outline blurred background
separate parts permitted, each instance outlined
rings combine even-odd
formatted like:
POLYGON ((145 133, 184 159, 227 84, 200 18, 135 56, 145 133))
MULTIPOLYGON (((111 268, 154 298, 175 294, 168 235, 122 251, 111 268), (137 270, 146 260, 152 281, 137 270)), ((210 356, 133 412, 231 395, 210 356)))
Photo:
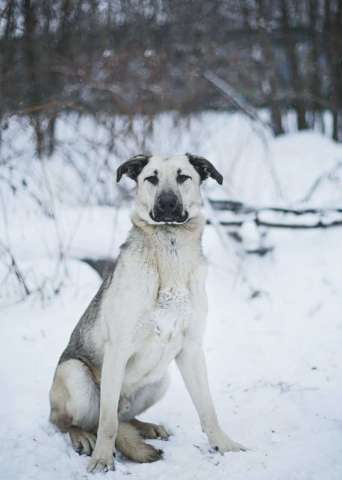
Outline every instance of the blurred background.
MULTIPOLYGON (((225 193, 218 196, 233 203, 211 204, 216 209, 242 213, 240 202, 251 202, 253 208, 261 207, 260 202, 285 205, 304 200, 312 200, 320 188, 319 208, 340 199, 341 152, 328 138, 338 142, 342 137, 342 3, 338 0, 248 0, 244 1, 112 0, 60 0, 50 1, 28 0, 2 0, 0 10, 0 134, 1 244, 0 261, 6 282, 11 278, 20 285, 25 277, 23 270, 29 247, 23 248, 23 231, 31 232, 25 243, 34 243, 41 254, 41 239, 32 242, 32 227, 26 225, 28 212, 42 223, 55 222, 49 242, 57 243, 52 249, 59 259, 71 254, 71 240, 66 243, 60 225, 65 217, 56 211, 64 206, 99 205, 117 207, 131 197, 131 184, 114 187, 114 173, 118 163, 139 152, 168 154, 189 151, 206 156, 220 167, 225 175, 225 193), (284 135, 305 130, 306 135, 291 138, 284 135)), ((77 233, 80 223, 77 216, 66 226, 77 233)), ((19 290, 24 296, 32 288, 20 286, 19 290)), ((212 185, 208 199, 215 199, 215 190, 212 185)), ((238 226, 244 222, 240 218, 233 221, 238 226)), ((45 246, 47 256, 52 252, 45 246)))
POLYGON ((202 75, 209 69, 225 80, 256 108, 267 108, 273 133, 280 134, 287 131, 286 114, 293 111, 297 130, 316 127, 325 132, 324 111, 331 115, 329 134, 335 141, 342 138, 341 104, 342 6, 338 0, 269 0, 235 1, 127 0, 60 0, 52 1, 1 1, 1 118, 17 115, 27 115, 35 132, 37 153, 50 155, 54 150, 56 124, 63 114, 69 112, 94 116, 122 114, 130 116, 139 113, 150 116, 171 110, 186 114, 207 110, 224 111, 235 109, 202 75))
POLYGON ((99 286, 106 271, 113 266, 130 227, 130 213, 136 185, 129 178, 115 184, 115 171, 120 163, 139 153, 182 154, 189 152, 208 158, 225 177, 222 188, 210 179, 203 187, 204 210, 208 220, 202 246, 209 263, 209 318, 205 345, 214 399, 224 429, 252 450, 219 458, 210 451, 200 431, 194 410, 177 373, 167 397, 146 416, 153 422, 165 422, 175 434, 166 446, 164 460, 148 466, 134 465, 119 457, 115 476, 122 480, 131 474, 138 480, 166 478, 236 480, 340 480, 342 476, 341 437, 342 357, 342 0, 0 0, 0 374, 2 393, 0 400, 0 477, 10 480, 85 479, 86 460, 72 453, 66 437, 56 433, 48 422, 48 392, 56 363, 75 324, 99 286))

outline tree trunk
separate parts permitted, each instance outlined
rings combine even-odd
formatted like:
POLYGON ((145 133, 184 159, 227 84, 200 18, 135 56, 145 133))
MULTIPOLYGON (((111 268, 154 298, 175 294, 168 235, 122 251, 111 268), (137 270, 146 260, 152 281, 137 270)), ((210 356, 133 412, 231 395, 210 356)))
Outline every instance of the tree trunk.
POLYGON ((288 0, 281 0, 281 19, 283 31, 286 35, 285 47, 288 55, 288 63, 291 81, 293 87, 295 99, 293 102, 293 106, 296 112, 297 120, 297 126, 298 130, 308 129, 308 125, 306 119, 306 107, 304 98, 304 91, 301 78, 297 56, 296 47, 296 41, 291 31, 290 24, 290 18, 288 0))
MULTIPOLYGON (((269 89, 269 93, 267 95, 267 100, 270 106, 272 128, 276 136, 277 135, 284 133, 282 122, 282 116, 279 102, 278 100, 279 96, 278 79, 276 67, 276 63, 272 46, 269 40, 269 38, 265 29, 265 25, 268 21, 267 16, 267 9, 264 0, 256 0, 257 10, 257 20, 261 34, 260 39, 260 47, 262 51, 264 59, 260 73, 261 79, 266 78, 269 89)), ((247 10, 241 7, 242 14, 244 19, 245 28, 250 28, 249 15, 247 10)))
POLYGON ((326 0, 325 5, 325 23, 324 27, 327 40, 326 41, 327 63, 329 67, 330 87, 330 95, 329 95, 332 106, 332 118, 333 122, 332 131, 332 138, 336 141, 341 140, 341 120, 339 111, 341 107, 339 103, 339 76, 341 75, 339 54, 338 50, 339 46, 339 39, 340 31, 339 33, 341 10, 341 1, 337 0, 339 4, 338 13, 335 18, 331 10, 331 4, 330 0, 326 0))

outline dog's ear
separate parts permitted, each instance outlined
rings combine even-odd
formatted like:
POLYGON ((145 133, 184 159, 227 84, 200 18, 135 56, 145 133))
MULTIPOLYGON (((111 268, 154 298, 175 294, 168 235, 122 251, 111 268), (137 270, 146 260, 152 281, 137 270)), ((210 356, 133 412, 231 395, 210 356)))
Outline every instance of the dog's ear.
POLYGON ((123 175, 127 175, 130 178, 136 181, 138 176, 149 161, 150 156, 142 154, 132 157, 117 168, 117 182, 119 182, 123 175))
POLYGON ((217 181, 221 186, 223 182, 223 177, 216 169, 211 162, 206 159, 202 157, 193 155, 189 153, 186 153, 187 158, 188 156, 189 161, 198 173, 200 177, 201 182, 210 177, 217 181))

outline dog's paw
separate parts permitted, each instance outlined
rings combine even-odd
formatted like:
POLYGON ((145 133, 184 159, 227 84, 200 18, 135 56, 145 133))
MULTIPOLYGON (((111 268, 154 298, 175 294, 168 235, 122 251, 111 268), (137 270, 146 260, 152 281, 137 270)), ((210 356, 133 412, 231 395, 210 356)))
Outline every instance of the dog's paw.
POLYGON ((155 462, 162 459, 163 457, 163 450, 159 449, 157 449, 151 445, 144 442, 141 442, 137 447, 133 458, 135 462, 144 463, 148 463, 155 462))
POLYGON ((114 454, 108 455, 95 455, 95 452, 94 452, 89 462, 87 467, 87 471, 90 473, 107 472, 111 470, 115 470, 114 458, 114 454))
POLYGON ((146 439, 155 439, 168 440, 170 436, 170 434, 166 429, 164 426, 152 423, 144 422, 140 421, 136 421, 134 424, 138 430, 141 436, 146 439))
POLYGON ((247 451, 247 448, 241 444, 230 439, 223 431, 219 430, 213 434, 209 437, 209 443, 212 449, 222 454, 226 452, 230 452, 247 451))
POLYGON ((75 427, 73 427, 69 432, 70 438, 74 449, 77 453, 90 456, 93 451, 95 447, 96 439, 96 435, 88 432, 83 431, 75 427))
POLYGON ((154 437, 151 436, 151 438, 158 438, 165 441, 169 440, 170 434, 166 429, 164 426, 160 425, 152 424, 153 425, 154 437))

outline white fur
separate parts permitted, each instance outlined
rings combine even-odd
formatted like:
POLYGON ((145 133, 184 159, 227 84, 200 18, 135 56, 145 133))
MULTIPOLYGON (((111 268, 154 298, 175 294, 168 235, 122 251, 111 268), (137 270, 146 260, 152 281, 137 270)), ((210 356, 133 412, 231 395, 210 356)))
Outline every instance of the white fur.
POLYGON ((103 298, 98 321, 91 331, 89 340, 102 359, 100 413, 96 445, 89 466, 89 471, 96 471, 112 467, 114 445, 119 426, 118 411, 132 413, 142 411, 149 406, 152 397, 156 402, 166 389, 168 365, 175 359, 198 413, 203 431, 207 434, 210 445, 222 452, 243 448, 223 433, 219 425, 209 390, 202 342, 207 311, 207 301, 205 289, 206 263, 201 252, 201 239, 204 221, 200 212, 201 200, 199 175, 185 155, 166 159, 153 156, 137 178, 138 187, 135 206, 132 218, 134 227, 122 252, 112 281, 103 298), (174 190, 182 201, 183 209, 189 213, 189 221, 183 224, 170 226, 157 224, 151 218, 150 214, 157 196, 165 188, 174 190), (158 170, 159 186, 152 185, 144 179, 158 170), (180 185, 175 181, 178 170, 192 178, 180 185))

